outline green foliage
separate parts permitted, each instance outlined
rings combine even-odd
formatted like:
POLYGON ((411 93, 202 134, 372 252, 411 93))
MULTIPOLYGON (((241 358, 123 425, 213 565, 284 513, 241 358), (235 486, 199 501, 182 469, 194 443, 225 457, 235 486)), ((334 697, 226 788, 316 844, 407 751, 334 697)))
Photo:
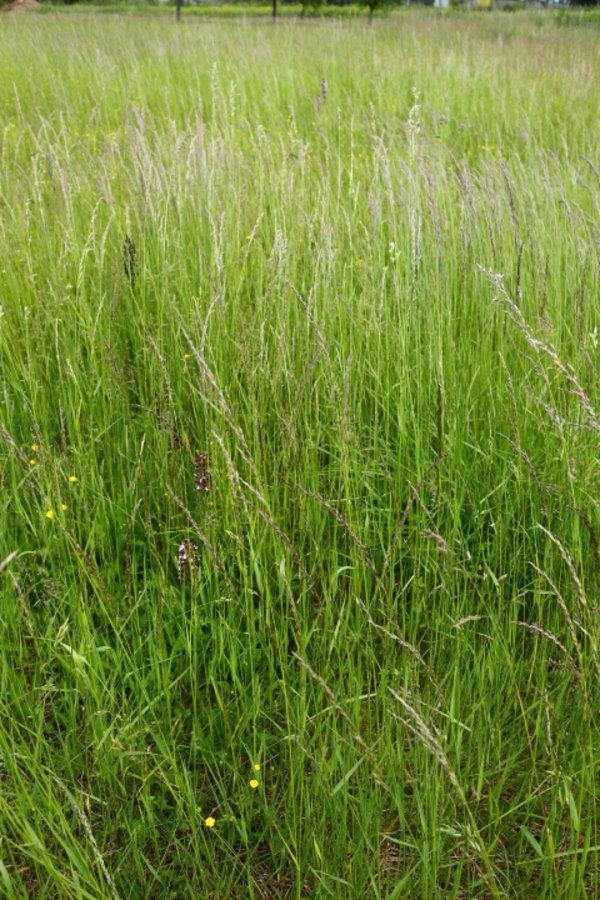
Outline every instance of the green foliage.
POLYGON ((301 0, 302 13, 303 15, 310 14, 314 15, 320 12, 324 4, 324 0, 301 0))
POLYGON ((0 85, 0 882, 7 897, 593 897, 599 894, 598 775, 600 504, 597 487, 600 386, 598 211, 600 184, 597 33, 584 28, 555 28, 554 17, 443 15, 410 9, 378 21, 291 22, 189 21, 177 28, 172 11, 135 18, 64 11, 4 17, 0 85))

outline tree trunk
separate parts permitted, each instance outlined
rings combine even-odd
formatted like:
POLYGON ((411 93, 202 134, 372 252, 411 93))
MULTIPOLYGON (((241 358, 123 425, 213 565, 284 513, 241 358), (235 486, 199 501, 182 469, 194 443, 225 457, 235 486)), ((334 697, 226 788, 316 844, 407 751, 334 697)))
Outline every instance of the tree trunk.
POLYGON ((178 23, 181 19, 181 12, 182 0, 176 0, 176 20, 178 23))
POLYGON ((374 7, 370 5, 369 10, 369 24, 372 24, 373 20, 374 11, 374 7))
POLYGON ((272 0, 272 12, 273 20, 277 20, 277 0, 272 0))

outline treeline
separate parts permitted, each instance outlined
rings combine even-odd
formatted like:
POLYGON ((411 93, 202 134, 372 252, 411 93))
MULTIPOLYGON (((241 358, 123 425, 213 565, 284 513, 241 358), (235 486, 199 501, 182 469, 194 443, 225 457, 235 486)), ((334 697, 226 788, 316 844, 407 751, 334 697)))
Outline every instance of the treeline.
MULTIPOLYGON (((377 10, 395 8, 403 6, 435 6, 435 0, 40 0, 45 5, 81 5, 166 6, 175 7, 178 20, 183 8, 211 7, 215 9, 222 7, 239 7, 241 12, 245 7, 255 10, 258 6, 269 10, 275 18, 279 11, 288 7, 300 7, 303 15, 319 15, 335 9, 359 12, 361 8, 368 11, 370 19, 377 10)), ((494 0, 484 3, 473 0, 446 0, 441 5, 457 8, 469 8, 475 6, 500 9, 509 11, 544 6, 551 9, 583 7, 600 9, 600 0, 494 0)), ((12 1, 0 0, 0 7, 12 1)))

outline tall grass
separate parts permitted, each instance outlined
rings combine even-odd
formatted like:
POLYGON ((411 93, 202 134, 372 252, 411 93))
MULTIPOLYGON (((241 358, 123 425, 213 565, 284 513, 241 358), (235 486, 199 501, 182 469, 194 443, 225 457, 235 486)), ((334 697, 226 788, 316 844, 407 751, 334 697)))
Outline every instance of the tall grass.
POLYGON ((596 897, 600 893, 597 800, 599 762, 599 393, 600 177, 597 36, 541 17, 440 17, 412 11, 366 27, 359 22, 295 23, 221 22, 55 15, 2 17, 0 67, 0 466, 0 880, 6 897, 596 897))

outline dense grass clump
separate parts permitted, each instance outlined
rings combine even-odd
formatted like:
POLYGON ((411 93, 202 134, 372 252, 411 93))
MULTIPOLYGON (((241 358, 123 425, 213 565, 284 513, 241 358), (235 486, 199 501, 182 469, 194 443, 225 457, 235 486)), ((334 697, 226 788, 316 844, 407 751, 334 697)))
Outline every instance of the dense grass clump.
POLYGON ((600 892, 597 799, 599 771, 599 478, 600 60, 596 33, 537 16, 440 17, 411 11, 380 22, 260 23, 56 15, 2 17, 0 66, 0 881, 6 897, 596 897, 600 892))

